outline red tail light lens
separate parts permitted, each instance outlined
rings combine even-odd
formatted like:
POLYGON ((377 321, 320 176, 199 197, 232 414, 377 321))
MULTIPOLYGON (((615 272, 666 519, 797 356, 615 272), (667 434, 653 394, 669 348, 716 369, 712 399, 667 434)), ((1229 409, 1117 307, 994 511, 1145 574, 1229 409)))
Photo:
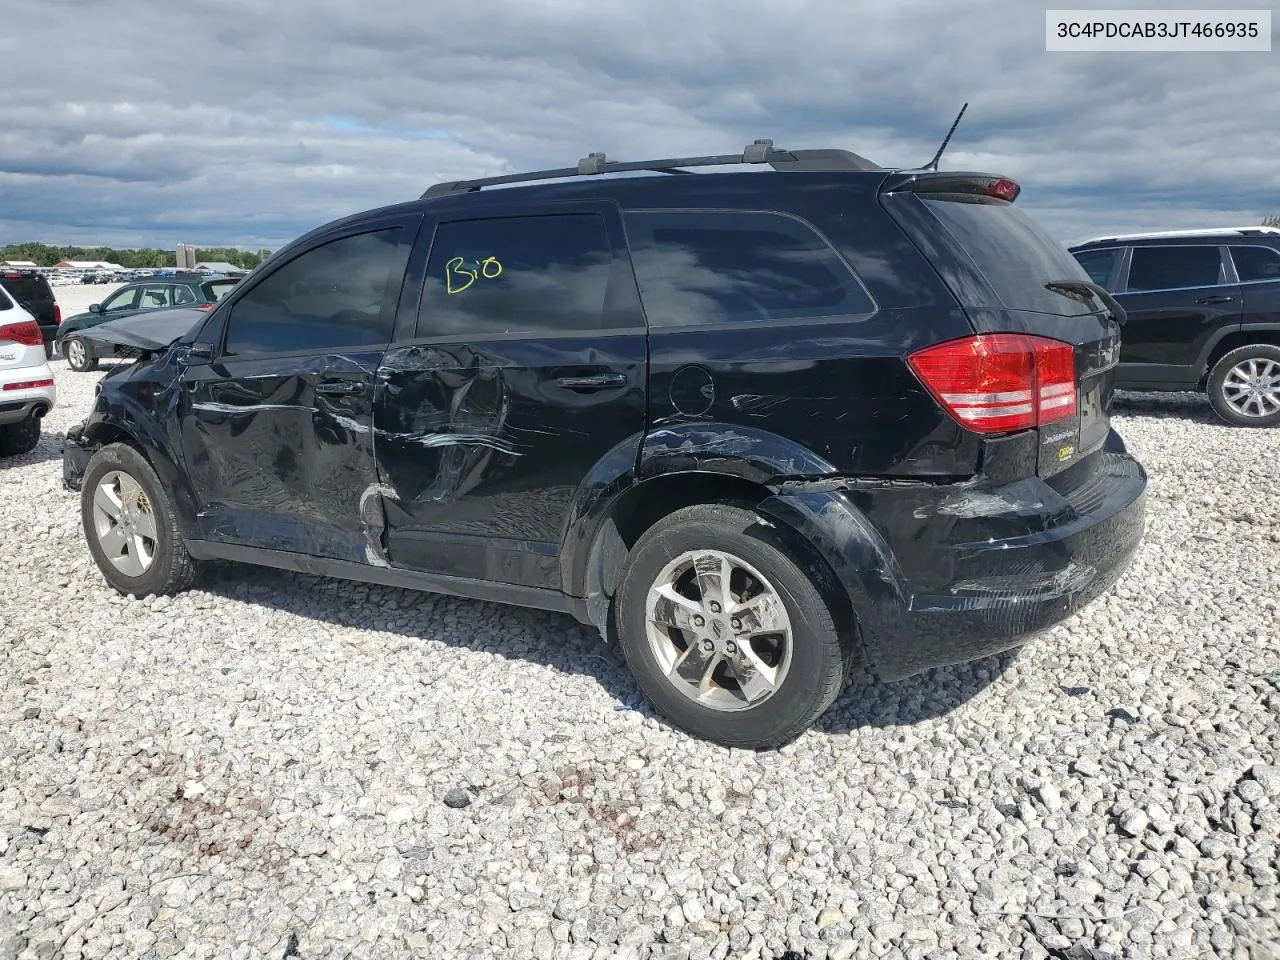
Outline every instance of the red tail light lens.
POLYGON ((205 304, 201 304, 197 306, 197 309, 203 310, 207 311, 212 309, 216 305, 211 303, 207 303, 205 304))
POLYGON ((55 324, 60 325, 62 321, 62 314, 60 306, 55 302, 53 310, 55 324))
POLYGON ((3 391, 12 391, 45 387, 51 386, 55 383, 53 379, 42 379, 40 380, 8 383, 3 386, 3 391))
POLYGON ((1017 334, 986 334, 946 342, 916 352, 907 359, 910 366, 937 401, 963 426, 980 433, 994 434, 1027 429, 1070 417, 1076 414, 1075 349, 1069 344, 1046 338, 1017 334))
POLYGON ((8 341, 15 342, 29 346, 39 346, 43 344, 43 336, 36 322, 32 321, 23 321, 16 323, 0 326, 0 341, 8 341))
POLYGON ((988 189, 988 194, 992 197, 1010 202, 1013 202, 1020 193, 1020 185, 1010 179, 1002 178, 995 181, 988 189))

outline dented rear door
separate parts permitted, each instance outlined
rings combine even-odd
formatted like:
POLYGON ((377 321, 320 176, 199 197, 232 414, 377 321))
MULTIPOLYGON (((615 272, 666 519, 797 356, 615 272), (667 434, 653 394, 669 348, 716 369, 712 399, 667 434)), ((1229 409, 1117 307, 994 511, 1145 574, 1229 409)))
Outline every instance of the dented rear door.
POLYGON ((430 573, 552 589, 560 587, 559 556, 572 498, 599 462, 611 456, 634 465, 644 425, 646 386, 646 336, 617 211, 612 203, 592 201, 511 207, 497 204, 425 225, 406 285, 419 300, 414 318, 382 360, 374 415, 378 469, 387 524, 386 543, 391 564, 430 573))

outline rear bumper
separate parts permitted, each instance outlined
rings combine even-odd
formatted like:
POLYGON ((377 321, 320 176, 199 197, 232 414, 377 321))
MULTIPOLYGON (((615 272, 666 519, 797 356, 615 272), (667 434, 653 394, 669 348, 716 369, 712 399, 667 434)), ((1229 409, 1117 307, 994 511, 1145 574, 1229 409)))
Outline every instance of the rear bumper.
MULTIPOLYGON (((33 416, 43 416, 51 410, 56 402, 56 386, 47 386, 11 391, 0 391, 0 426, 22 422, 33 416)), ((20 379, 48 379, 53 376, 46 364, 40 366, 7 371, 10 376, 10 382, 20 379)))
POLYGON ((977 484, 831 487, 829 483, 789 484, 760 508, 801 531, 824 555, 849 593, 867 652, 883 680, 899 679, 932 667, 980 658, 1012 647, 1065 619, 1112 586, 1128 565, 1144 533, 1146 475, 1139 462, 1114 447, 1091 456, 1061 482, 1033 478, 1001 486, 977 484))

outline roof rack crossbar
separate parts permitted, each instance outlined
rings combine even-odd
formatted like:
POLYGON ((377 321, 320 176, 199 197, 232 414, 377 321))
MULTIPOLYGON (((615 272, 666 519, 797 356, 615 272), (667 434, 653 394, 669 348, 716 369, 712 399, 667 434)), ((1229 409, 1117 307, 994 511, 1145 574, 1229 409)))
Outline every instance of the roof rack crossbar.
POLYGON ((1268 236, 1280 234, 1280 228, 1264 226, 1243 226, 1237 227, 1192 229, 1126 234, 1104 235, 1080 241, 1079 245, 1103 242, 1118 242, 1123 241, 1174 238, 1191 238, 1205 236, 1268 236))
POLYGON ((578 161, 577 166, 434 184, 422 194, 422 199, 479 190, 485 187, 611 173, 648 171, 674 174, 690 172, 683 168, 743 164, 770 164, 775 170, 816 171, 862 171, 883 169, 870 161, 849 151, 833 149, 788 151, 775 148, 772 139, 758 139, 739 154, 700 156, 639 161, 609 161, 604 153, 594 152, 578 161))

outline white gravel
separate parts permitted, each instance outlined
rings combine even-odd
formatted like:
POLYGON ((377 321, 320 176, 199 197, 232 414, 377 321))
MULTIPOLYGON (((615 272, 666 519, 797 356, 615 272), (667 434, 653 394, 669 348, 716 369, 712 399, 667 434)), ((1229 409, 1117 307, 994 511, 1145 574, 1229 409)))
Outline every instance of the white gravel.
POLYGON ((1220 427, 1199 398, 1142 398, 1116 421, 1152 475, 1147 543, 1114 592, 1014 656, 944 670, 890 686, 859 674, 820 726, 778 753, 728 752, 669 729, 644 708, 625 670, 600 656, 593 633, 563 616, 226 565, 179 599, 130 602, 105 587, 80 538, 77 497, 61 489, 59 441, 53 434, 85 416, 97 376, 72 374, 55 361, 60 401, 39 450, 0 469, 0 957, 248 957, 821 958, 1280 957, 1277 863, 1280 846, 1280 434, 1220 427))

